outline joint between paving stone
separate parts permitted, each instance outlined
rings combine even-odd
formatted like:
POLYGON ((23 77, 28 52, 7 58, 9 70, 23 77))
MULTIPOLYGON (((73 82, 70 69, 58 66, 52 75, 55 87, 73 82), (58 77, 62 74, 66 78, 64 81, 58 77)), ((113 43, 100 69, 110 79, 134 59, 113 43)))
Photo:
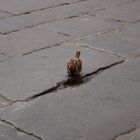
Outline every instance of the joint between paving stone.
MULTIPOLYGON (((47 21, 44 21, 37 24, 31 25, 24 28, 14 29, 12 31, 4 32, 0 32, 1 35, 5 35, 20 31, 27 29, 33 28, 34 27, 43 25, 56 21, 64 20, 68 19, 75 18, 87 15, 90 13, 88 12, 84 13, 80 13, 79 15, 75 15, 68 17, 70 16, 63 18, 56 19, 58 18, 47 21)), ((11 19, 13 17, 12 15, 11 19)), ((19 16, 19 15, 18 14, 18 16, 19 16)), ((69 36, 70 36, 70 35, 69 34, 69 36)))
POLYGON ((113 27, 114 28, 109 28, 102 31, 98 32, 94 34, 90 34, 83 36, 78 39, 74 40, 75 43, 77 43, 77 42, 82 40, 85 39, 92 37, 96 38, 97 37, 104 34, 114 31, 117 31, 123 26, 125 25, 121 25, 119 28, 113 27))
POLYGON ((81 47, 83 47, 94 50, 100 52, 109 54, 114 55, 121 58, 126 60, 127 58, 119 55, 113 52, 108 51, 95 48, 93 46, 91 47, 88 45, 81 43, 79 43, 81 47))
POLYGON ((62 45, 62 44, 67 42, 71 40, 66 40, 68 41, 63 41, 59 43, 49 46, 47 46, 37 49, 30 51, 26 53, 21 54, 23 55, 23 56, 31 54, 35 52, 36 52, 47 49, 52 47, 56 47, 62 45))
MULTIPOLYGON (((62 18, 58 18, 47 21, 45 21, 32 25, 28 26, 24 28, 14 29, 12 31, 4 32, 0 32, 0 34, 5 35, 16 32, 23 30, 32 28, 38 26, 39 26, 50 23, 56 21, 70 19, 79 17, 87 15, 91 16, 89 15, 90 11, 86 11, 88 12, 83 12, 82 14, 82 12, 77 15, 70 16, 62 18)), ((16 15, 14 16, 10 16, 6 18, 12 18, 16 16, 24 15, 25 14, 29 14, 33 12, 37 12, 35 11, 30 11, 32 12, 28 12, 21 14, 16 15)), ((80 1, 84 1, 86 0, 82 0, 80 1)), ((75 3, 77 2, 72 2, 75 3)))
MULTIPOLYGON (((88 0, 76 0, 78 1, 71 2, 67 2, 59 4, 46 7, 38 9, 32 10, 25 12, 23 12, 19 14, 15 14, 8 12, 8 13, 13 15, 14 16, 18 16, 26 14, 29 14, 33 12, 42 11, 47 9, 59 7, 72 4, 83 2, 88 0)), ((6 10, 5 12, 7 12, 6 10)))

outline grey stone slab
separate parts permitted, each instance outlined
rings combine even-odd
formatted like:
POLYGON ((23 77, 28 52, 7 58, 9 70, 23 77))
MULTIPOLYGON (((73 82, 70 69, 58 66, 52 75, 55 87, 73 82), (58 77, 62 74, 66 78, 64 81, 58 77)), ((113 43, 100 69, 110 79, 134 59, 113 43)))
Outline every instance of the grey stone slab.
POLYGON ((68 17, 68 15, 71 16, 75 15, 79 15, 83 13, 86 13, 91 11, 93 12, 110 7, 113 7, 117 5, 118 4, 122 4, 127 2, 131 0, 122 0, 124 1, 118 0, 100 0, 102 1, 96 0, 87 0, 82 2, 76 3, 72 3, 72 4, 59 7, 56 7, 48 9, 43 10, 43 13, 46 15, 51 16, 55 16, 55 18, 68 17))
POLYGON ((121 24, 119 23, 113 22, 109 22, 103 19, 94 17, 95 16, 81 16, 83 17, 71 18, 73 19, 68 19, 61 21, 55 21, 51 23, 48 23, 48 29, 54 32, 59 32, 70 35, 70 36, 79 37, 80 37, 91 34, 97 34, 95 33, 100 32, 106 30, 110 28, 117 27, 121 24))
POLYGON ((81 47, 77 45, 71 44, 65 44, 63 45, 49 48, 45 50, 39 51, 41 52, 36 52, 26 56, 16 57, 7 61, 4 63, 0 63, 0 94, 7 97, 8 98, 13 100, 24 99, 31 96, 39 93, 56 85, 56 83, 67 79, 67 72, 66 67, 67 63, 71 58, 75 56, 75 54, 76 50, 80 50, 82 54, 83 64, 84 62, 83 71, 83 75, 87 73, 91 72, 99 68, 122 60, 122 58, 113 55, 91 50, 87 48, 81 47))
MULTIPOLYGON (((92 1, 85 1, 76 3, 72 3, 72 4, 55 7, 47 9, 46 9, 39 11, 32 12, 28 14, 18 15, 20 16, 14 16, 9 18, 3 19, 0 20, 0 32, 2 33, 6 33, 15 31, 30 27, 55 20, 62 19, 74 16, 77 16, 90 12, 90 14, 95 12, 95 11, 109 7, 111 7, 115 6, 117 1, 115 1, 115 2, 111 0, 105 1, 94 1, 90 0, 92 1)), ((127 1, 129 0, 125 0, 127 1)), ((120 3, 119 1, 118 3, 120 3)))
POLYGON ((47 9, 42 10, 42 14, 44 14, 48 16, 48 17, 51 16, 57 18, 62 18, 74 16, 89 12, 90 11, 94 11, 98 10, 96 11, 106 8, 116 6, 118 4, 122 4, 127 2, 131 0, 122 0, 124 1, 118 0, 100 0, 102 1, 96 0, 87 0, 85 1, 78 2, 76 3, 72 3, 68 5, 61 6, 47 9))
POLYGON ((7 33, 19 30, 30 27, 44 23, 49 22, 54 20, 63 19, 74 16, 79 16, 88 12, 92 10, 93 11, 97 11, 95 10, 101 9, 107 6, 112 5, 112 3, 111 2, 93 1, 82 1, 84 2, 76 3, 75 3, 58 7, 51 8, 39 11, 32 12, 29 14, 25 14, 17 16, 9 17, 11 18, 1 19, 0 22, 0 32, 3 33, 7 33))
POLYGON ((7 124, 0 122, 0 139, 3 140, 26 140, 24 139, 29 140, 36 140, 38 139, 32 136, 30 136, 21 132, 18 131, 13 127, 7 124))
POLYGON ((29 131, 31 131, 45 138, 52 140, 63 140, 61 139, 70 140, 105 140, 114 139, 116 135, 118 135, 129 131, 136 127, 135 125, 140 123, 140 110, 139 112, 140 104, 140 93, 139 95, 140 87, 140 58, 129 60, 120 65, 105 71, 96 77, 95 77, 87 83, 80 86, 68 88, 51 94, 45 95, 29 103, 18 103, 11 107, 4 109, 0 111, 0 115, 22 127, 29 131))
POLYGON ((96 16, 100 16, 99 17, 111 19, 124 21, 131 22, 135 21, 140 20, 140 7, 139 9, 140 5, 140 1, 135 1, 128 4, 126 4, 119 6, 115 7, 106 9, 107 10, 100 11, 96 13, 96 16))
POLYGON ((81 43, 89 46, 89 47, 101 50, 106 51, 113 53, 115 53, 124 57, 136 57, 140 55, 140 23, 136 23, 138 24, 132 24, 124 26, 126 27, 121 28, 118 30, 113 31, 105 34, 99 35, 98 37, 94 38, 95 37, 90 37, 86 39, 81 40, 81 43))
POLYGON ((46 24, 41 26, 36 27, 29 29, 23 30, 19 32, 12 33, 7 35, 0 35, 0 52, 2 52, 10 56, 14 56, 12 57, 19 55, 34 51, 48 46, 52 46, 68 40, 71 39, 70 37, 63 35, 55 33, 48 31, 46 24))
POLYGON ((0 9, 6 11, 10 12, 14 14, 19 14, 29 12, 35 10, 37 10, 45 8, 54 6, 59 5, 66 3, 69 3, 77 1, 78 0, 60 0, 62 1, 54 0, 39 0, 41 1, 35 0, 0 0, 0 9))
POLYGON ((59 7, 51 8, 39 11, 32 12, 29 14, 25 14, 17 16, 14 16, 10 18, 2 19, 0 21, 0 32, 3 33, 7 33, 12 32, 18 30, 19 30, 30 27, 44 23, 55 20, 59 19, 63 19, 68 17, 77 16, 83 13, 84 13, 88 12, 89 8, 87 7, 85 7, 86 2, 82 2, 80 3, 76 3, 68 5, 66 5, 59 7))
POLYGON ((0 33, 5 34, 10 33, 16 31, 22 30, 26 28, 30 28, 31 27, 36 26, 45 22, 46 20, 46 22, 52 20, 51 18, 50 20, 50 18, 43 15, 39 12, 37 13, 35 12, 31 14, 25 14, 17 16, 15 16, 3 19, 0 19, 0 33))

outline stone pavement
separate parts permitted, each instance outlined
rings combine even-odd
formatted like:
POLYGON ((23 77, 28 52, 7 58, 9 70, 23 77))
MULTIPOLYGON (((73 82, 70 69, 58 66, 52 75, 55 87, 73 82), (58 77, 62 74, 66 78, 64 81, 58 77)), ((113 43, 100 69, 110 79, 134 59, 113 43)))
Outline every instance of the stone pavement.
POLYGON ((140 47, 140 0, 0 0, 0 140, 140 140, 140 47), (69 81, 67 76, 66 65, 68 60, 73 57, 79 49, 81 52, 81 57, 83 61, 83 70, 80 78, 69 81))

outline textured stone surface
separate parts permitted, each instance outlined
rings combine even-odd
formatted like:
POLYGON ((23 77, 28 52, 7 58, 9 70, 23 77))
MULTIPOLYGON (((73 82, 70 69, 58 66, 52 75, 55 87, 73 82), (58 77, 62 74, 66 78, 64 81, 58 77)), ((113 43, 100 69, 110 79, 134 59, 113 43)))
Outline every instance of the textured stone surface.
POLYGON ((105 71, 85 84, 81 85, 77 87, 73 87, 40 97, 40 98, 30 103, 18 103, 13 106, 6 109, 0 112, 0 115, 22 127, 37 134, 42 136, 43 138, 47 138, 51 140, 60 140, 64 139, 69 140, 75 139, 73 140, 107 140, 112 139, 121 134, 126 133, 133 129, 140 121, 140 110, 139 112, 140 104, 140 93, 139 95, 140 88, 139 83, 140 85, 140 58, 128 60, 120 65, 105 71))
POLYGON ((54 6, 63 4, 65 3, 69 3, 77 1, 78 0, 60 0, 62 1, 54 0, 39 0, 41 1, 35 0, 0 0, 0 9, 16 14, 27 13, 27 12, 40 9, 54 6))
POLYGON ((85 5, 87 4, 84 0, 83 2, 71 4, 70 5, 66 5, 58 7, 51 8, 39 11, 32 12, 29 14, 25 14, 17 16, 11 17, 12 18, 1 19, 0 22, 0 32, 2 33, 6 33, 14 31, 23 29, 29 27, 30 27, 47 22, 59 19, 62 19, 73 16, 77 16, 84 13, 88 12, 89 8, 88 5, 86 8, 85 5))
POLYGON ((140 25, 140 0, 0 0, 0 140, 30 140, 66 140, 140 140, 140 88, 140 25), (64 82, 67 81, 67 63, 75 54, 76 50, 81 51, 81 56, 83 63, 82 79, 78 82, 77 80, 72 83, 64 82), (31 96, 31 100, 24 100, 31 96))
POLYGON ((132 3, 122 5, 117 7, 109 8, 107 9, 96 13, 96 16, 100 16, 99 17, 111 19, 123 21, 131 22, 135 21, 140 20, 140 7, 139 9, 140 5, 140 1, 136 1, 134 2, 130 2, 132 3))
POLYGON ((115 7, 119 5, 122 5, 131 1, 132 0, 87 0, 87 2, 85 6, 90 8, 90 12, 91 14, 95 14, 95 12, 101 11, 107 9, 112 8, 110 7, 115 7))
POLYGON ((90 34, 97 34, 95 33, 99 32, 115 27, 117 27, 121 24, 114 22, 107 22, 106 20, 102 19, 92 16, 81 16, 83 17, 78 17, 70 19, 68 19, 60 21, 55 21, 52 23, 48 23, 48 29, 54 32, 59 32, 70 35, 70 36, 79 37, 90 34))
POLYGON ((124 26, 126 27, 121 28, 118 30, 107 33, 99 36, 95 38, 93 37, 88 38, 81 41, 83 44, 87 45, 92 48, 95 48, 101 50, 110 52, 115 53, 124 57, 136 57, 140 55, 140 39, 139 41, 140 35, 140 23, 136 23, 138 24, 132 24, 124 26))
POLYGON ((109 54, 103 53, 85 48, 80 47, 73 44, 63 44, 65 45, 61 46, 52 47, 42 51, 34 53, 30 55, 19 57, 14 58, 9 60, 5 63, 1 63, 0 66, 0 93, 5 96, 9 98, 14 100, 19 99, 23 99, 35 94, 36 94, 56 85, 56 83, 66 79, 66 65, 69 59, 70 59, 75 56, 75 54, 76 50, 80 50, 82 54, 83 62, 84 63, 83 74, 91 72, 99 68, 116 62, 122 60, 122 58, 109 54))
POLYGON ((48 46, 52 46, 68 40, 72 38, 62 35, 48 31, 48 29, 46 25, 41 25, 43 26, 36 27, 29 29, 18 32, 13 33, 6 35, 1 35, 0 38, 0 52, 6 53, 7 55, 14 56, 20 55, 26 53, 34 51, 32 50, 37 50, 48 46))
MULTIPOLYGON (((90 12, 90 14, 94 14, 96 11, 110 7, 113 7, 117 5, 115 4, 121 4, 128 1, 129 0, 123 1, 114 1, 110 0, 106 1, 94 1, 88 0, 90 1, 83 1, 66 5, 55 7, 38 11, 32 12, 28 14, 18 15, 20 16, 14 16, 9 18, 3 19, 0 20, 0 32, 2 33, 6 33, 14 31, 19 30, 33 26, 44 23, 50 21, 54 20, 73 16, 77 16, 90 12)), ((1 12, 0 14, 1 16, 1 12)))
POLYGON ((34 136, 30 136, 21 132, 17 131, 16 129, 9 125, 4 123, 0 122, 0 139, 3 140, 26 140, 24 139, 29 140, 37 140, 39 139, 32 137, 34 136))
MULTIPOLYGON (((116 1, 95 1, 90 0, 88 1, 83 1, 66 5, 50 8, 39 11, 32 12, 28 14, 18 15, 20 16, 14 16, 9 18, 3 19, 0 20, 0 32, 2 33, 6 33, 14 31, 19 30, 30 27, 40 24, 58 19, 63 19, 68 17, 77 16, 90 12, 90 13, 94 13, 94 12, 108 7, 112 7, 116 5, 116 3, 120 3, 119 4, 123 1, 120 2, 116 1)), ((0 17, 5 15, 3 15, 0 11, 0 17)), ((127 1, 129 0, 125 0, 127 1)))

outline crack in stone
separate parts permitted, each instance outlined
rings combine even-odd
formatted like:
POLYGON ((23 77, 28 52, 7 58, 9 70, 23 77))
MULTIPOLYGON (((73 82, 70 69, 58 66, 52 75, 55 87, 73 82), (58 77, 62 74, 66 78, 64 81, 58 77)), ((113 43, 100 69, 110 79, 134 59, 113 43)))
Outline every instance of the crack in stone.
MULTIPOLYGON (((11 122, 0 117, 0 121, 4 123, 9 125, 14 128, 18 131, 19 131, 27 135, 33 136, 34 137, 39 140, 43 140, 43 138, 42 137, 35 134, 31 132, 28 132, 18 127, 14 124, 11 122)), ((47 139, 46 138, 46 140, 47 140, 47 139)))
POLYGON ((60 82, 56 83, 56 85, 48 89, 41 92, 30 97, 25 100, 28 101, 29 101, 41 96, 54 92, 58 92, 56 91, 61 90, 71 86, 78 86, 82 84, 86 83, 96 76, 100 74, 104 71, 115 66, 120 64, 124 62, 126 60, 123 60, 119 61, 115 63, 102 67, 101 67, 94 71, 90 73, 88 73, 82 76, 72 77, 67 77, 69 78, 60 82))
POLYGON ((79 86, 88 82, 92 79, 100 74, 104 71, 120 64, 121 64, 127 60, 124 59, 120 61, 119 61, 103 67, 101 67, 94 71, 86 74, 82 76, 73 77, 69 77, 69 75, 67 79, 59 82, 57 82, 55 86, 51 87, 50 88, 43 91, 32 96, 25 99, 16 100, 12 100, 8 99, 5 97, 3 97, 10 101, 10 104, 9 105, 11 106, 16 103, 21 102, 28 102, 32 101, 37 98, 44 95, 49 94, 53 92, 54 93, 59 92, 57 91, 62 90, 68 87, 75 87, 79 86))
POLYGON ((124 135, 129 134, 136 130, 137 128, 135 125, 134 127, 124 132, 122 132, 112 138, 111 140, 117 140, 117 138, 124 135))

